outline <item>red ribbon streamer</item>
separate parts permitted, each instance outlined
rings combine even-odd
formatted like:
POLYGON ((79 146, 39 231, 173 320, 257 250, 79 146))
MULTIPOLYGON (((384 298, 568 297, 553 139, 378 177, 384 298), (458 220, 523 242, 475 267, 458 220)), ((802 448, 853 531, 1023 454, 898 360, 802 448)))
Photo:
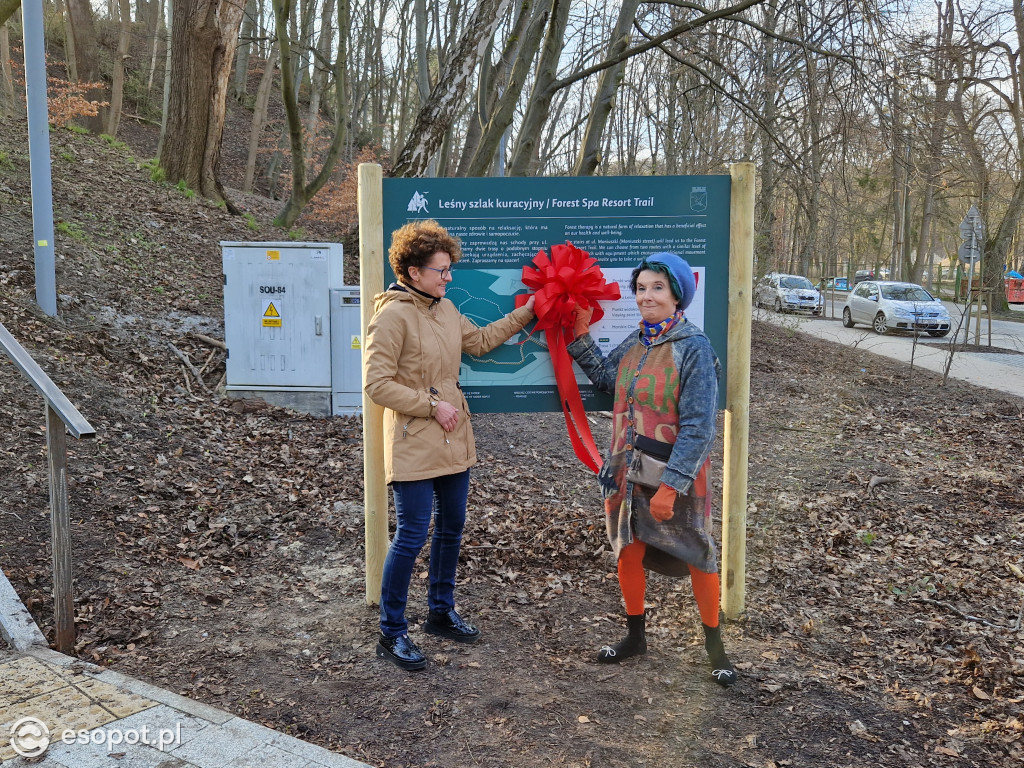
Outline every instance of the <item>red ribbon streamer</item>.
MULTIPOLYGON (((605 314, 598 301, 620 299, 619 284, 606 282, 597 261, 568 242, 563 245, 552 245, 550 258, 543 250, 538 251, 531 264, 523 267, 522 282, 534 291, 536 297, 534 309, 537 319, 535 330, 545 331, 568 432, 576 456, 595 473, 599 471, 602 460, 590 431, 567 345, 573 338, 574 312, 575 306, 594 310, 591 322, 596 322, 605 314)), ((519 307, 528 300, 528 296, 520 295, 516 302, 519 307)))

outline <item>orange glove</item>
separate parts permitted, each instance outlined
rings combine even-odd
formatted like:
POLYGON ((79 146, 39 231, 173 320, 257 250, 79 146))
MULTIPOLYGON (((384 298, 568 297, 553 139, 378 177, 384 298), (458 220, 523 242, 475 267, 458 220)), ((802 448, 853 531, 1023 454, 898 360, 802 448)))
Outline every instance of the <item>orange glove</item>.
POLYGON ((594 312, 593 308, 584 309, 583 307, 577 304, 573 311, 574 321, 573 334, 574 332, 574 339, 579 337, 589 332, 589 324, 594 312))
POLYGON ((650 500, 649 506, 652 517, 659 522, 665 522, 671 519, 674 515, 674 504, 677 497, 677 493, 675 489, 663 483, 662 483, 650 500))

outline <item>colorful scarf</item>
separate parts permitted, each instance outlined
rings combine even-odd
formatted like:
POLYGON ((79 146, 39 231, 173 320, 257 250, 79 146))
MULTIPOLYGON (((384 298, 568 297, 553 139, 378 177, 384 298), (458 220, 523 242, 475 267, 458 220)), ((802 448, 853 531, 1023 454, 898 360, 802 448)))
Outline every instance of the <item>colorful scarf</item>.
POLYGON ((652 324, 642 320, 639 325, 642 330, 641 341, 645 346, 649 346, 659 337, 684 319, 684 311, 678 308, 675 313, 661 322, 652 324))

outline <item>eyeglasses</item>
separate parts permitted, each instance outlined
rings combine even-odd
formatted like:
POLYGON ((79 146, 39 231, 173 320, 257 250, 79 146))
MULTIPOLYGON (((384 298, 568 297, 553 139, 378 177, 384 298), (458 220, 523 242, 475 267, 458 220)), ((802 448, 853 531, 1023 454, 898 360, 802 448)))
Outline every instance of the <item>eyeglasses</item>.
POLYGON ((446 279, 450 277, 452 273, 451 267, 440 268, 436 268, 428 266, 424 266, 420 269, 429 269, 440 273, 442 279, 446 279))

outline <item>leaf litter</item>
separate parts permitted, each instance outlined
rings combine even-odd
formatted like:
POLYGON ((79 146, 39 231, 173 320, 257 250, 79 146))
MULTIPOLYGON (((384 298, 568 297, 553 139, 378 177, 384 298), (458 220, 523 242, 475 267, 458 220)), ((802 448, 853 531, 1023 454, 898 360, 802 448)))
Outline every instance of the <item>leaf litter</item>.
MULTIPOLYGON (((618 590, 594 478, 574 460, 560 414, 475 415, 480 466, 474 469, 459 586, 460 606, 485 632, 479 645, 452 647, 416 631, 425 614, 425 579, 414 579, 408 616, 432 665, 413 676, 375 659, 376 608, 366 605, 362 517, 362 441, 358 419, 316 419, 256 401, 231 401, 214 394, 224 370, 220 292, 219 240, 279 239, 269 224, 257 232, 220 210, 148 181, 145 171, 97 139, 54 133, 92 164, 55 169, 56 215, 77 221, 84 240, 57 248, 61 318, 47 319, 34 310, 27 164, 9 123, 0 122, 0 145, 16 162, 0 198, 0 318, 97 428, 96 441, 68 441, 78 658, 101 664, 379 766, 790 766, 1017 766, 1024 757, 1024 546, 1024 425, 1021 400, 954 382, 942 387, 934 375, 761 323, 753 324, 746 615, 725 627, 726 644, 741 674, 739 685, 723 692, 710 680, 690 585, 654 575, 649 578, 650 653, 613 670, 594 663, 595 650, 623 632, 618 590), (123 195, 111 200, 96 168, 122 179, 123 195)), ((0 411, 10 427, 0 454, 5 499, 0 565, 46 634, 53 636, 45 439, 38 395, 8 366, 0 382, 0 411)), ((721 444, 714 453, 716 498, 721 499, 721 444)), ((610 422, 594 414, 595 437, 605 443, 610 422)), ((311 226, 308 238, 335 239, 311 226)))

